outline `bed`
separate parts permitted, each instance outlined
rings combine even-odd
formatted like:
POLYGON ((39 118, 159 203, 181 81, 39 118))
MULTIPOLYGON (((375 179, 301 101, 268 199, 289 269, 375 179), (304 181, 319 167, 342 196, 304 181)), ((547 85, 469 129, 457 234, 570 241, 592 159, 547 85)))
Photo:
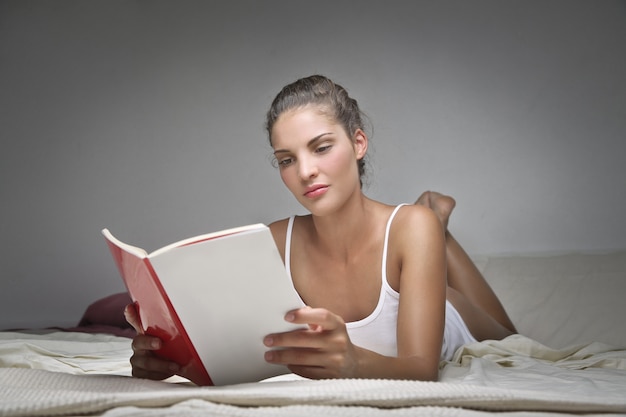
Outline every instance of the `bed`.
POLYGON ((291 375, 280 376, 263 382, 219 387, 198 387, 175 377, 167 381, 148 381, 130 377, 129 357, 131 353, 128 329, 83 319, 76 329, 0 331, 0 416, 231 416, 513 416, 626 415, 626 271, 626 250, 608 253, 548 255, 542 256, 497 256, 476 258, 476 262, 506 306, 520 333, 500 341, 485 341, 464 346, 457 351, 453 360, 440 364, 440 382, 373 380, 307 380, 291 375))

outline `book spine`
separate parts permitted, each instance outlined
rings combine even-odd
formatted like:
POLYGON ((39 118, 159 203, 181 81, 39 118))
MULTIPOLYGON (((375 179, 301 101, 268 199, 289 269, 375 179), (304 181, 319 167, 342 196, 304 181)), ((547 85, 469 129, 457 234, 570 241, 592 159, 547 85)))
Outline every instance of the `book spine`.
POLYGON ((189 337, 148 258, 141 258, 119 247, 107 239, 108 245, 127 289, 133 301, 141 322, 143 333, 161 338, 163 342, 162 348, 154 353, 159 357, 176 362, 182 367, 179 375, 187 378, 198 385, 214 385, 209 375, 189 337))

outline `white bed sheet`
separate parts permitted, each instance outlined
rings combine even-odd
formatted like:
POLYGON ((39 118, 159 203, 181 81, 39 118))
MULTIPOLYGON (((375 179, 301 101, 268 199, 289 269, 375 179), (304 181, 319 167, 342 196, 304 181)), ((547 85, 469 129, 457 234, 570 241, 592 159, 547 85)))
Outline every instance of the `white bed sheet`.
POLYGON ((501 341, 489 341, 469 345, 458 351, 454 361, 442 364, 441 382, 370 380, 339 380, 313 381, 287 377, 260 383, 221 387, 196 387, 186 383, 146 381, 129 377, 130 339, 115 336, 57 332, 41 335, 0 331, 0 416, 81 415, 126 416, 130 415, 159 416, 163 415, 276 416, 290 415, 361 416, 443 416, 458 415, 469 416, 520 415, 539 416, 577 414, 603 415, 608 413, 626 415, 626 350, 599 343, 551 349, 522 336, 513 336, 501 341))
POLYGON ((132 354, 131 343, 130 339, 106 334, 94 334, 74 332, 52 332, 48 331, 42 334, 19 332, 0 332, 0 367, 27 368, 82 375, 87 374, 109 374, 127 376, 131 376, 131 369, 129 359, 132 354))

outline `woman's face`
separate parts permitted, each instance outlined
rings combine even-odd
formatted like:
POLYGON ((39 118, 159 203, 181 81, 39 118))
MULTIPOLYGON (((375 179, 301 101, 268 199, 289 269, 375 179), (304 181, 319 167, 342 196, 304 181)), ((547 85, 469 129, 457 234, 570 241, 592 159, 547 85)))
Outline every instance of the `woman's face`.
POLYGON ((283 113, 277 120, 272 129, 271 139, 282 180, 300 203, 313 214, 322 215, 337 209, 351 196, 360 191, 360 186, 357 160, 363 157, 367 149, 367 137, 359 129, 351 139, 341 125, 331 120, 313 107, 306 107, 283 113))

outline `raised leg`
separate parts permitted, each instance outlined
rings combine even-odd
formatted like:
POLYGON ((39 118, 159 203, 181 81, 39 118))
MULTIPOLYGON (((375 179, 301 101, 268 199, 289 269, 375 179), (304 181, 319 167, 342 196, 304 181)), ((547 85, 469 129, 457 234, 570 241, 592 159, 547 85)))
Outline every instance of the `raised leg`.
POLYGON ((516 332, 515 327, 496 295, 464 249, 447 229, 449 217, 456 204, 453 198, 436 192, 428 191, 420 196, 415 203, 430 207, 438 216, 446 232, 447 270, 448 285, 451 290, 448 291, 448 298, 462 315, 471 331, 477 339, 500 338, 516 332))

